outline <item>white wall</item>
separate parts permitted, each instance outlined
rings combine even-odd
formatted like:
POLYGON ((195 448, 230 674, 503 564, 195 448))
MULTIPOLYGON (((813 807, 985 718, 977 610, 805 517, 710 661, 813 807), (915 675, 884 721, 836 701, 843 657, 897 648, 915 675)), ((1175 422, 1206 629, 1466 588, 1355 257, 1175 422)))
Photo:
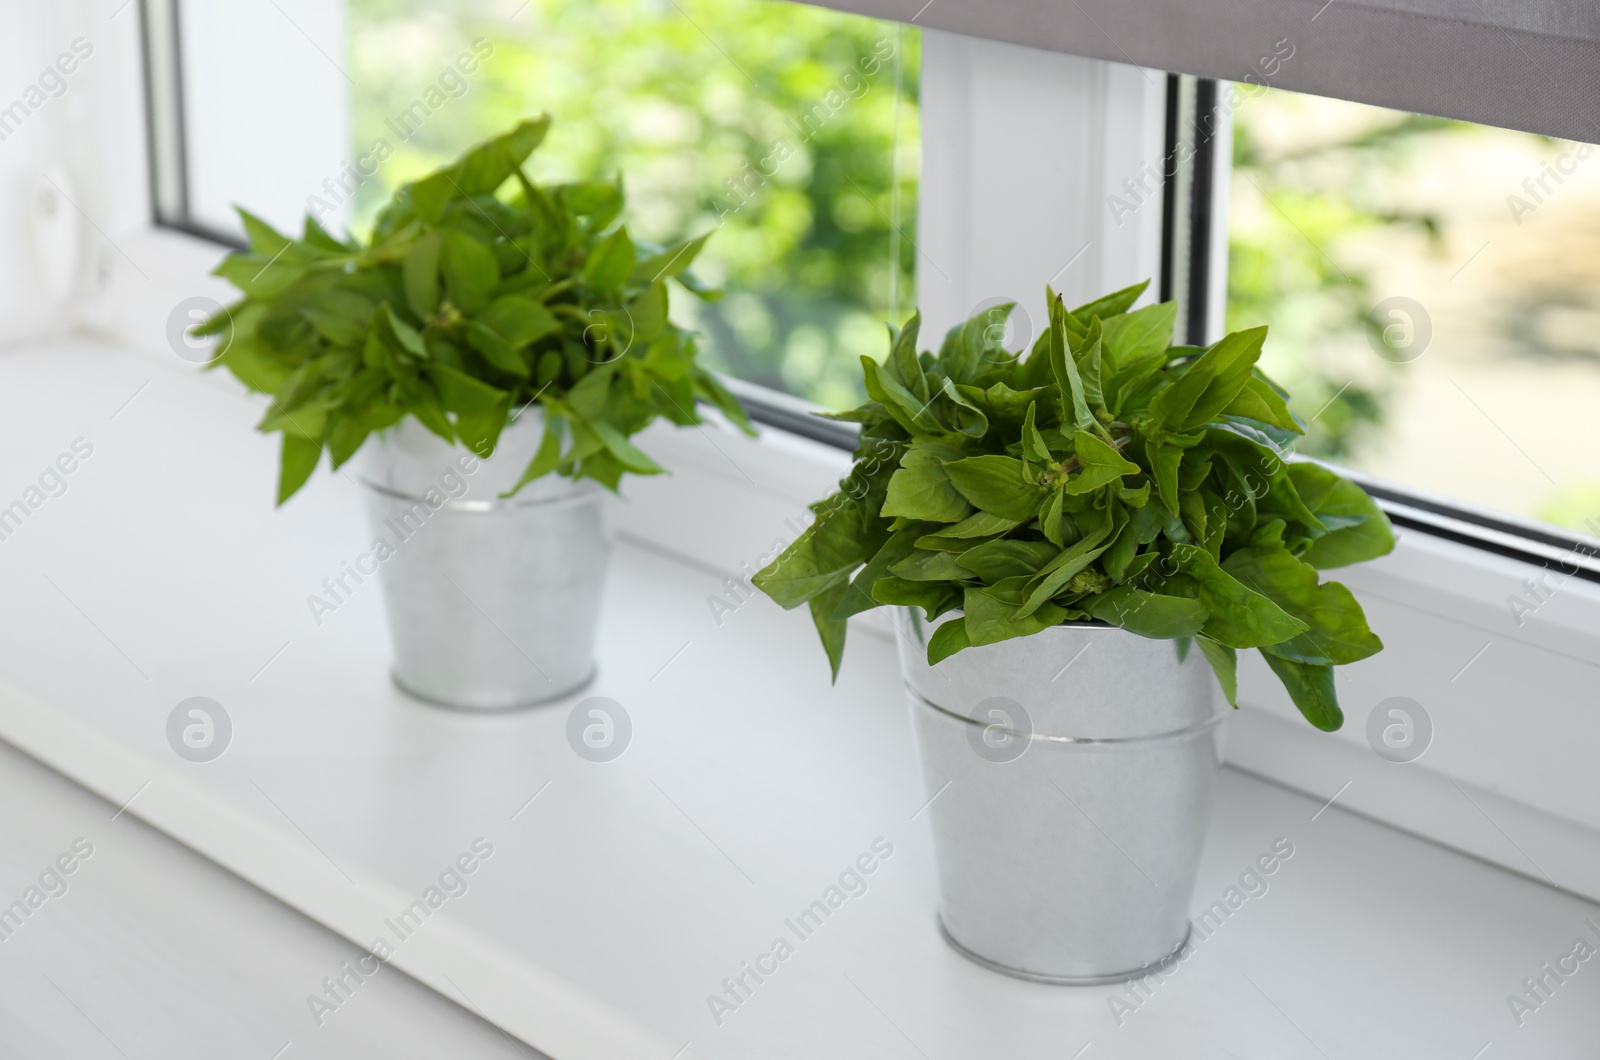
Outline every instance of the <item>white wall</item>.
MULTIPOLYGON (((96 129, 104 117, 97 103, 115 50, 107 41, 135 25, 136 4, 111 19, 111 6, 83 2, 8 4, 0 37, 0 181, 0 342, 52 332, 70 325, 74 317, 73 293, 98 273, 105 254, 116 255, 115 247, 94 230, 109 223, 97 180, 83 180, 82 171, 91 160, 96 129)), ((142 172, 130 176, 142 183, 142 172)))

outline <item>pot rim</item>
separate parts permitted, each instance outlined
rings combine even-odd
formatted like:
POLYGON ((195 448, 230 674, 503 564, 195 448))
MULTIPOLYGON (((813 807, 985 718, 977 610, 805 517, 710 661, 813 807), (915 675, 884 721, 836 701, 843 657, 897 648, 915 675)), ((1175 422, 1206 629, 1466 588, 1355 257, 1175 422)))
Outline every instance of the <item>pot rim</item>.
POLYGON ((957 713, 926 698, 907 683, 905 692, 918 704, 965 724, 985 729, 995 728, 1008 735, 1045 744, 1062 746, 1118 745, 1177 740, 1200 734, 1217 726, 1233 712, 1227 709, 1218 710, 1210 717, 1184 727, 1159 733, 1118 737, 1080 737, 1049 735, 1037 732, 1024 732, 957 713))
POLYGON ((433 511, 448 510, 471 513, 488 513, 516 508, 575 506, 579 504, 596 502, 604 496, 606 491, 589 480, 580 480, 573 483, 574 489, 565 495, 554 497, 497 498, 493 500, 475 500, 447 499, 436 508, 423 497, 376 483, 361 475, 358 480, 362 486, 387 497, 424 504, 433 511))

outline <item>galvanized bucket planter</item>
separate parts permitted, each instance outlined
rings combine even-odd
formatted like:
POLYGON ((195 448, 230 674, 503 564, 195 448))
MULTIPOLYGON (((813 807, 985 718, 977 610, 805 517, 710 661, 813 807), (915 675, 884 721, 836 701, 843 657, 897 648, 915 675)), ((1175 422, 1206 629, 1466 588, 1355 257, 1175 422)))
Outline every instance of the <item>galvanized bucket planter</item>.
POLYGON ((1197 649, 1180 661, 1175 642, 1146 639, 1106 625, 1067 625, 1002 643, 969 648, 930 668, 924 648, 934 629, 914 609, 895 612, 916 742, 924 774, 941 892, 940 929, 951 946, 981 965, 1013 976, 1055 984, 1110 983, 1146 974, 1183 950, 1190 928, 1187 914, 1221 763, 1221 720, 1212 673, 1197 649))
POLYGON ((471 710, 502 710, 557 699, 587 684, 595 673, 594 650, 604 579, 615 534, 610 494, 597 484, 548 475, 506 499, 498 496, 515 485, 540 442, 542 427, 537 413, 526 413, 506 426, 493 457, 480 461, 463 448, 451 446, 409 418, 368 443, 359 461, 374 534, 391 545, 379 562, 394 652, 393 679, 405 691, 438 705, 471 710))

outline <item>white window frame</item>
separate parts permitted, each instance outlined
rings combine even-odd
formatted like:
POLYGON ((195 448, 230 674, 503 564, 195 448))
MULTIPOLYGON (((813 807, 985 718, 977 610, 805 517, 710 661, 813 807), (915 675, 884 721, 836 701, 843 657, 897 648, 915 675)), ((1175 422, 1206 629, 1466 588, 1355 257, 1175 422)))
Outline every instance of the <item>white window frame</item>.
MULTIPOLYGON (((1416 508, 1393 556, 1336 574, 1356 591, 1389 649, 1341 672, 1346 727, 1331 737, 1307 727, 1263 668, 1247 662, 1240 677, 1244 708, 1231 727, 1229 764, 1571 891, 1600 898, 1600 776, 1591 763, 1600 743, 1600 712, 1593 708, 1595 667, 1600 664, 1600 585, 1580 577, 1553 578, 1562 547, 1530 540, 1509 520, 1500 532, 1508 554, 1547 557, 1548 567, 1465 542, 1485 539, 1481 527, 1416 508), (1423 702, 1433 718, 1434 742, 1420 760, 1400 766, 1377 757, 1365 737, 1368 715, 1393 695, 1423 702), (1541 578, 1537 609, 1518 620, 1507 601, 1532 598, 1541 578), (1431 517, 1457 540, 1419 529, 1431 517)), ((923 116, 925 166, 917 237, 927 335, 936 335, 987 297, 1016 298, 1033 313, 1049 280, 1070 297, 1087 297, 1158 271, 1160 201, 1115 224, 1105 206, 1107 192, 1160 158, 1164 74, 929 31, 924 37, 923 116)), ((166 334, 171 307, 194 294, 228 301, 230 288, 207 275, 225 248, 152 223, 143 68, 138 19, 84 1, 61 5, 37 31, 42 49, 81 34, 95 41, 100 62, 74 88, 95 120, 0 151, 0 173, 12 187, 54 166, 68 175, 80 224, 71 237, 80 260, 77 288, 54 301, 30 287, 1 301, 8 338, 50 331, 66 319, 142 356, 170 358, 166 334)), ((631 484, 622 529, 636 540, 737 579, 795 534, 807 503, 825 494, 849 464, 839 448, 769 426, 754 441, 712 424, 698 431, 654 430, 646 443, 676 475, 631 484)), ((15 238, 0 248, 0 275, 29 277, 36 248, 15 238)), ((770 408, 804 411, 796 402, 777 397, 770 408)))

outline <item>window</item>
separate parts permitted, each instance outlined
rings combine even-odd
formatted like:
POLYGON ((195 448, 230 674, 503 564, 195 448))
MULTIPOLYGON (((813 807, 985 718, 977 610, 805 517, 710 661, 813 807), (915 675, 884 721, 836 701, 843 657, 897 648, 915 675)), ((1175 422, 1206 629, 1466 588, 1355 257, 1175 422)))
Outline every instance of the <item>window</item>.
POLYGON ((1266 368, 1290 390, 1310 430, 1300 450, 1442 498, 1596 535, 1600 530, 1600 418, 1600 165, 1593 145, 1280 91, 1260 90, 1236 109, 1229 236, 1228 325, 1271 325, 1266 368))
POLYGON ((883 352, 883 320, 903 320, 915 303, 913 244, 917 191, 919 33, 913 28, 799 5, 742 0, 534 0, 524 3, 462 0, 446 5, 409 0, 350 0, 341 5, 250 5, 249 12, 193 3, 150 4, 173 22, 166 32, 181 41, 184 149, 169 165, 185 169, 189 194, 166 205, 163 218, 200 231, 237 236, 229 204, 237 202, 286 227, 309 211, 331 225, 362 231, 394 189, 530 113, 551 112, 555 126, 531 165, 540 180, 626 176, 631 232, 661 242, 716 228, 698 270, 728 293, 715 304, 675 296, 673 314, 701 331, 712 364, 732 375, 836 408, 861 401, 858 357, 883 352), (251 89, 262 61, 286 65, 319 87, 274 103, 251 89), (267 46, 239 48, 246 36, 267 46))
POLYGON ((1057 67, 1032 49, 977 75, 961 57, 966 35, 928 33, 942 83, 924 85, 922 29, 799 4, 738 0, 529 0, 520 6, 482 0, 354 0, 231 7, 153 0, 145 4, 157 213, 165 223, 225 240, 238 238, 228 203, 244 202, 285 227, 306 212, 360 232, 393 189, 525 114, 548 109, 557 121, 533 168, 549 180, 626 174, 633 231, 655 241, 715 229, 699 269, 728 293, 717 303, 675 298, 674 314, 700 331, 712 365, 749 384, 757 418, 848 447, 849 427, 815 421, 807 407, 845 408, 862 400, 857 358, 883 355, 883 321, 901 323, 920 302, 930 338, 976 307, 1014 298, 1027 308, 1045 279, 1084 296, 1150 276, 1179 303, 1190 342, 1263 322, 1274 329, 1264 366, 1290 389, 1310 430, 1299 452, 1352 467, 1408 524, 1539 563, 1571 552, 1572 532, 1600 528, 1600 476, 1590 460, 1600 305, 1586 293, 1600 183, 1589 145, 1259 87, 1288 69, 1297 44, 1285 36, 1240 70, 1238 84, 1083 58, 1057 67), (1071 128, 1087 139, 1029 174, 1011 163, 1022 142, 1071 128), (924 99, 939 96, 947 113, 922 178, 924 99), (283 97, 248 91, 269 62, 283 97), (1096 218, 1092 206, 1132 195, 1137 206, 1096 218), (942 212, 930 229, 919 207, 942 212))

